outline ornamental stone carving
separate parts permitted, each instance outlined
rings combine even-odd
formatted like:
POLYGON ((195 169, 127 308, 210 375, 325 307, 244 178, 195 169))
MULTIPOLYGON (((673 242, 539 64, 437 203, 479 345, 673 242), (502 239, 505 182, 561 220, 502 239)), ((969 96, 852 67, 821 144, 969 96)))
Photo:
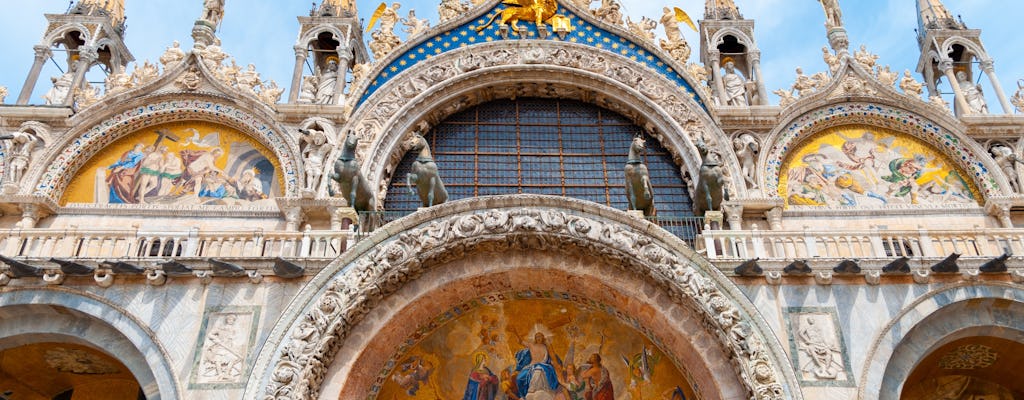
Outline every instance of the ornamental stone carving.
POLYGON ((324 289, 290 328, 274 357, 268 382, 261 395, 265 400, 317 397, 325 374, 340 346, 367 313, 404 285, 422 275, 426 268, 459 259, 476 247, 499 242, 502 248, 517 250, 555 249, 573 246, 620 263, 660 286, 672 301, 699 312, 709 330, 716 332, 719 344, 734 356, 736 372, 756 400, 784 399, 778 366, 771 357, 761 334, 756 335, 748 319, 734 301, 689 260, 681 258, 647 235, 619 224, 547 208, 518 207, 514 209, 495 209, 449 215, 404 231, 367 251, 337 270, 343 272, 331 278, 324 289))
POLYGON ((44 353, 43 357, 48 366, 60 372, 82 375, 97 375, 116 374, 120 370, 112 363, 103 359, 96 355, 82 350, 57 347, 44 353))
MULTIPOLYGON (((1011 99, 1011 102, 1015 108, 1017 112, 1024 112, 1024 80, 1018 80, 1018 90, 1011 99)), ((0 103, 2 103, 2 96, 0 96, 0 103)))

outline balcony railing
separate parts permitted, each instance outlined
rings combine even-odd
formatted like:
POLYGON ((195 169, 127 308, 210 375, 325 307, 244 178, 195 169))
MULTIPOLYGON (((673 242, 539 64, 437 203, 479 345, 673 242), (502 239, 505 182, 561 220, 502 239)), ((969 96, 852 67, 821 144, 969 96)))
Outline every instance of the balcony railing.
POLYGON ((712 260, 743 260, 757 258, 764 260, 789 260, 823 258, 844 259, 850 258, 865 259, 878 259, 898 257, 919 258, 941 258, 956 252, 966 257, 996 257, 1005 253, 1024 254, 1024 229, 978 229, 967 230, 861 230, 839 231, 806 230, 802 231, 734 231, 726 230, 704 231, 698 241, 698 249, 706 251, 707 257, 712 260))
POLYGON ((353 232, 347 231, 270 232, 264 231, 186 231, 146 232, 134 230, 32 229, 28 230, 0 230, 0 254, 10 257, 112 259, 126 258, 153 259, 203 257, 246 258, 333 258, 343 253, 355 236, 353 232))

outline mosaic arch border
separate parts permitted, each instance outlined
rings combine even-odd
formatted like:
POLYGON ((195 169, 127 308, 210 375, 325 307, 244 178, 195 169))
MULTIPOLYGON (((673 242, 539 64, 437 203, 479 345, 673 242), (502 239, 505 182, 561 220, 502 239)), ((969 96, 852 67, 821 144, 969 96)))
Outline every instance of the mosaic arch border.
MULTIPOLYGON (((148 399, 160 399, 169 400, 178 399, 183 391, 177 378, 168 352, 148 326, 125 310, 105 299, 91 294, 64 289, 19 289, 0 290, 0 310, 17 307, 57 307, 75 311, 89 318, 94 322, 101 322, 106 325, 97 334, 101 335, 105 332, 115 331, 138 352, 139 359, 132 360, 118 359, 131 369, 129 365, 139 362, 145 364, 135 366, 147 368, 152 380, 146 382, 139 382, 148 399)), ((15 327, 8 329, 0 329, 0 335, 14 334, 0 338, 0 340, 26 334, 48 334, 74 336, 108 353, 116 353, 115 349, 104 348, 98 343, 94 343, 89 339, 100 339, 89 335, 97 328, 89 326, 84 332, 62 332, 61 322, 43 318, 43 324, 34 324, 26 329, 15 327), (53 328, 54 332, 38 332, 46 328, 53 328)))
MULTIPOLYGON (((858 400, 882 399, 887 400, 896 400, 900 394, 895 392, 909 375, 912 368, 904 371, 894 377, 890 369, 893 358, 906 334, 917 328, 922 328, 934 330, 941 329, 942 337, 930 338, 931 343, 939 342, 958 330, 989 327, 997 327, 1024 332, 1024 320, 1006 315, 1002 318, 995 316, 974 314, 970 316, 972 325, 965 326, 942 324, 932 327, 922 326, 933 316, 965 302, 973 300, 1010 301, 1016 308, 1016 314, 1024 312, 1024 289, 1009 283, 990 282, 984 285, 975 285, 964 283, 931 291, 921 296, 910 305, 902 309, 879 333, 868 352, 861 373, 858 400)), ((911 348, 918 356, 917 361, 926 356, 930 346, 911 348)))
POLYGON ((833 127, 854 124, 870 125, 913 136, 932 146, 955 162, 958 167, 969 174, 984 198, 1003 195, 1006 186, 1003 178, 993 171, 1000 171, 991 161, 987 154, 971 140, 917 113, 893 106, 869 102, 851 102, 821 106, 805 113, 778 128, 768 141, 772 145, 759 161, 763 172, 764 194, 774 198, 779 196, 778 189, 781 170, 786 155, 804 141, 817 133, 833 127))
POLYGON ((284 196, 289 197, 297 196, 300 177, 298 159, 293 150, 295 146, 287 136, 279 133, 279 128, 237 105, 230 105, 222 99, 210 99, 193 98, 189 99, 149 99, 141 105, 137 105, 115 114, 93 125, 81 134, 68 137, 63 144, 44 156, 45 162, 34 168, 35 182, 33 194, 47 197, 57 202, 81 167, 103 148, 131 133, 156 125, 171 122, 197 120, 228 125, 254 137, 257 141, 267 147, 279 160, 285 185, 284 196), (35 168, 45 168, 42 172, 35 168))
MULTIPOLYGON (((654 136, 673 154, 674 160, 693 176, 699 176, 700 160, 693 137, 706 134, 714 149, 721 154, 732 176, 740 176, 739 163, 731 147, 731 140, 699 105, 664 77, 620 55, 586 46, 563 42, 499 41, 451 51, 432 58, 387 83, 356 110, 346 126, 372 144, 361 151, 364 172, 378 190, 386 190, 386 183, 405 150, 401 145, 419 122, 444 111, 444 118, 462 109, 450 110, 450 104, 464 96, 479 93, 491 87, 504 85, 546 83, 572 85, 579 93, 593 93, 600 97, 616 100, 627 111, 611 109, 627 115, 631 113, 640 117, 639 126, 649 125, 655 128, 654 136), (602 64, 580 64, 578 57, 598 57, 602 64)), ((734 193, 745 193, 747 188, 733 184, 734 193)), ((609 108, 592 99, 583 101, 609 108)), ((557 98, 572 98, 561 94, 557 98)))
POLYGON ((670 233, 618 210, 583 201, 551 196, 519 195, 460 200, 419 212, 385 226, 317 274, 295 297, 269 335, 253 369, 244 397, 265 399, 318 398, 326 372, 343 343, 369 312, 406 284, 412 284, 423 272, 423 260, 434 259, 433 265, 459 258, 478 244, 501 241, 524 244, 550 242, 569 243, 605 257, 618 260, 656 286, 675 303, 693 310, 733 361, 733 369, 756 400, 802 400, 802 395, 786 353, 759 312, 728 278, 670 233))

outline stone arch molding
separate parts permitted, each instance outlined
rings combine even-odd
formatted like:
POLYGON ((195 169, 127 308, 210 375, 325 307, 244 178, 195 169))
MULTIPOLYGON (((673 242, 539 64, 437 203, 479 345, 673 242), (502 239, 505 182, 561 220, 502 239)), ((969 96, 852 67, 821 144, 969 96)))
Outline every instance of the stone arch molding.
POLYGON ((856 101, 833 104, 816 103, 790 112, 791 118, 783 118, 784 123, 779 124, 766 140, 767 151, 763 151, 758 161, 759 180, 765 182, 763 195, 774 198, 779 197, 778 188, 782 165, 788 153, 794 150, 806 139, 817 133, 833 127, 854 124, 870 125, 910 135, 927 143, 949 158, 971 178, 985 199, 996 196, 1009 195, 1006 177, 995 171, 1001 171, 982 146, 964 134, 949 117, 937 115, 923 103, 921 112, 915 112, 880 101, 874 101, 863 98, 856 101))
MULTIPOLYGON (((407 149, 403 144, 420 123, 435 123, 459 111, 489 100, 530 96, 583 100, 626 115, 653 134, 672 154, 677 164, 692 177, 699 177, 700 159, 695 143, 702 138, 725 160, 731 176, 740 176, 739 167, 728 138, 715 122, 716 117, 703 109, 694 99, 668 79, 642 65, 615 53, 579 44, 549 41, 519 40, 479 44, 444 53, 425 61, 386 83, 355 110, 346 127, 361 137, 359 153, 365 175, 378 189, 378 197, 383 199, 392 172, 407 149)), ((732 193, 740 193, 747 188, 731 183, 732 193)))
POLYGON ((875 399, 888 400, 898 400, 903 385, 918 361, 922 360, 932 351, 953 340, 976 335, 988 335, 1018 340, 1024 333, 1024 290, 1012 284, 991 283, 986 285, 973 285, 965 284, 940 289, 927 293, 902 310, 880 331, 867 355, 861 375, 858 399, 863 400, 875 399))
POLYGON ((92 295, 64 290, 13 289, 4 291, 0 299, 0 310, 5 316, 5 323, 0 326, 0 349, 51 340, 85 345, 99 349, 122 362, 134 376, 148 400, 179 399, 182 392, 170 361, 169 354, 150 329, 125 311, 103 299, 92 295))
POLYGON ((724 275, 669 233, 619 211, 583 201, 558 197, 522 195, 467 199, 438 206, 386 226, 318 274, 297 296, 271 333, 255 365, 254 374, 247 387, 246 397, 268 400, 318 397, 329 366, 342 344, 371 309, 383 303, 388 296, 414 281, 431 267, 463 256, 478 245, 502 243, 514 249, 554 248, 568 244, 617 263, 658 286, 671 301, 694 311, 732 361, 735 372, 754 400, 801 399, 795 375, 780 344, 754 306, 724 275))
POLYGON ((127 107, 119 107, 119 111, 112 113, 103 112, 104 107, 90 107, 88 113, 74 117, 77 121, 71 131, 59 138, 34 162, 26 175, 25 182, 34 182, 34 185, 23 185, 22 190, 57 202, 81 167, 106 146, 130 134, 154 125, 171 122, 197 120, 227 125, 251 136, 273 153, 280 163, 284 180, 284 196, 289 197, 298 197, 301 177, 297 143, 287 131, 257 109, 230 101, 218 96, 175 93, 170 93, 140 99, 127 107))

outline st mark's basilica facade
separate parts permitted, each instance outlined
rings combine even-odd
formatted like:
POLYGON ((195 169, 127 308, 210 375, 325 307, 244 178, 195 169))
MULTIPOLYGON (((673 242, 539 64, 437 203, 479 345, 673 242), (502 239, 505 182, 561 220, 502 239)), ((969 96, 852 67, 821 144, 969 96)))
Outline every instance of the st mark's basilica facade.
POLYGON ((789 87, 771 92, 763 77, 753 15, 742 15, 733 0, 707 0, 702 19, 670 6, 654 18, 625 19, 616 0, 441 0, 438 22, 399 13, 400 4, 381 4, 364 24, 353 0, 323 0, 299 20, 291 82, 264 81, 254 65, 239 64, 222 49, 217 28, 227 13, 223 0, 206 0, 188 43, 173 43, 157 61, 136 61, 124 41, 124 0, 78 0, 64 13, 50 14, 24 87, 0 91, 0 399, 352 399, 577 400, 1024 399, 1024 188, 1023 93, 1004 90, 980 35, 938 0, 917 0, 920 61, 914 70, 892 69, 865 47, 851 48, 838 0, 821 0, 828 40, 821 71, 801 71, 789 87), (50 60, 63 68, 60 77, 40 76, 50 60), (693 26, 701 36, 691 47, 680 32, 693 26), (105 84, 87 82, 95 71, 105 72, 105 84))

